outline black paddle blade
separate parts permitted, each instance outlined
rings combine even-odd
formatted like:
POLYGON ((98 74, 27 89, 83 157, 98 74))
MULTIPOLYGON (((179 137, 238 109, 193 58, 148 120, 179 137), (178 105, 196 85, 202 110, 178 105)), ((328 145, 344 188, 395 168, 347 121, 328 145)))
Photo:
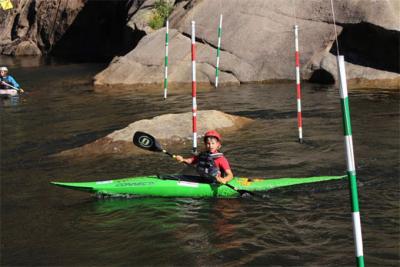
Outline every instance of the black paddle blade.
POLYGON ((143 149, 145 149, 151 151, 159 152, 163 152, 163 150, 161 146, 154 137, 149 134, 140 131, 136 131, 133 137, 133 143, 137 146, 143 149))

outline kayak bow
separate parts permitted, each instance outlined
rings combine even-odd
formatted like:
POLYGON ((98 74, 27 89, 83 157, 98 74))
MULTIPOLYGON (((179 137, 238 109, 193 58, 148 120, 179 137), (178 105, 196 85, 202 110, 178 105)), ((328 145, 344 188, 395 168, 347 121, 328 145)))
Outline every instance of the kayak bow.
POLYGON ((51 184, 65 188, 93 193, 97 195, 116 196, 134 196, 143 197, 147 196, 158 197, 210 197, 231 198, 240 196, 238 190, 245 190, 250 192, 263 191, 267 191, 275 188, 326 181, 343 179, 348 176, 320 176, 301 178, 276 178, 272 179, 256 178, 246 178, 236 177, 228 183, 236 189, 235 190, 225 185, 206 182, 197 176, 179 175, 159 175, 157 176, 147 176, 92 182, 51 182, 51 184))
POLYGON ((0 96, 4 96, 5 97, 10 96, 14 96, 18 95, 18 91, 14 89, 0 89, 0 96))

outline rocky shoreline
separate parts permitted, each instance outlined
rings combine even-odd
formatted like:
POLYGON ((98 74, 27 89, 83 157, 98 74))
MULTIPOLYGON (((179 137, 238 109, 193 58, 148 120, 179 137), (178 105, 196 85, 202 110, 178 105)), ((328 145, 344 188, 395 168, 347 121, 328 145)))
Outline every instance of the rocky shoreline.
MULTIPOLYGON (((221 59, 219 85, 295 80, 293 24, 299 25, 300 67, 302 80, 320 83, 337 83, 335 33, 329 1, 317 1, 298 0, 295 7, 292 0, 275 1, 271 0, 238 1, 234 0, 198 0, 172 1, 173 11, 170 16, 169 71, 169 84, 174 87, 191 83, 190 25, 192 20, 196 20, 197 56, 197 82, 213 87, 216 64, 217 29, 220 13, 224 16, 222 32, 221 59)), ((88 1, 74 0, 65 2, 20 0, 11 11, 0 11, 0 54, 13 56, 36 55, 73 56, 113 58, 108 67, 94 77, 94 85, 112 88, 117 85, 130 86, 162 85, 163 81, 165 28, 154 30, 148 25, 154 11, 155 0, 88 1)), ((400 2, 396 0, 366 1, 349 0, 336 3, 335 10, 340 53, 345 56, 348 88, 373 88, 400 89, 399 51, 400 29, 398 22, 400 2)))

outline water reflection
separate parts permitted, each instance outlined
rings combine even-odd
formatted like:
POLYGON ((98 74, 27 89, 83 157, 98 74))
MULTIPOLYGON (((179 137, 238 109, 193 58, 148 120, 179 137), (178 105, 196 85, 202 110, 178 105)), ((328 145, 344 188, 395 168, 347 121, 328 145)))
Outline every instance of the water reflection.
POLYGON ((18 57, 10 56, 0 55, 0 61, 2 65, 11 66, 14 68, 16 67, 18 68, 22 68, 37 67, 41 66, 45 63, 45 59, 43 57, 39 56, 28 56, 18 57))
POLYGON ((18 105, 20 102, 20 96, 16 95, 17 96, 2 96, 0 99, 0 107, 7 107, 18 106, 18 105))
POLYGON ((238 226, 236 222, 240 220, 240 212, 237 212, 243 209, 242 200, 235 199, 233 200, 223 199, 219 199, 213 203, 211 210, 213 217, 213 221, 212 227, 215 232, 216 242, 215 247, 221 250, 239 248, 243 243, 239 240, 232 239, 233 236, 237 231, 238 226))

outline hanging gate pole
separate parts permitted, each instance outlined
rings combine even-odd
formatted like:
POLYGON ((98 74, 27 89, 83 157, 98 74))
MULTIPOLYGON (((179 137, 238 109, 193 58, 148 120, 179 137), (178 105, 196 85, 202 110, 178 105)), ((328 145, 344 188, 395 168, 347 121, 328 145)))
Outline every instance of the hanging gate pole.
POLYGON ((166 29, 165 46, 165 63, 164 80, 164 99, 168 98, 167 97, 168 83, 168 55, 169 37, 169 22, 167 19, 166 24, 166 29))
POLYGON ((295 57, 296 77, 296 81, 297 101, 297 114, 298 126, 299 142, 302 143, 303 141, 302 121, 301 100, 301 95, 300 74, 300 67, 299 52, 298 31, 298 25, 294 25, 295 41, 295 57))
POLYGON ((195 21, 191 21, 192 29, 191 44, 192 66, 192 121, 193 143, 193 153, 197 153, 197 109, 196 94, 197 96, 196 87, 196 54, 195 33, 195 21))
POLYGON ((340 92, 342 113, 344 133, 345 143, 346 148, 347 170, 349 181, 351 200, 352 211, 353 229, 355 244, 357 262, 357 266, 364 267, 363 245, 361 227, 361 222, 359 209, 358 196, 356 176, 354 154, 352 137, 352 133, 350 113, 346 76, 345 69, 344 56, 338 56, 337 58, 339 71, 340 85, 340 92))
POLYGON ((222 24, 223 16, 221 13, 220 16, 218 31, 218 37, 217 54, 216 68, 215 83, 215 88, 217 88, 218 87, 219 73, 220 54, 221 39, 222 33, 222 24))

